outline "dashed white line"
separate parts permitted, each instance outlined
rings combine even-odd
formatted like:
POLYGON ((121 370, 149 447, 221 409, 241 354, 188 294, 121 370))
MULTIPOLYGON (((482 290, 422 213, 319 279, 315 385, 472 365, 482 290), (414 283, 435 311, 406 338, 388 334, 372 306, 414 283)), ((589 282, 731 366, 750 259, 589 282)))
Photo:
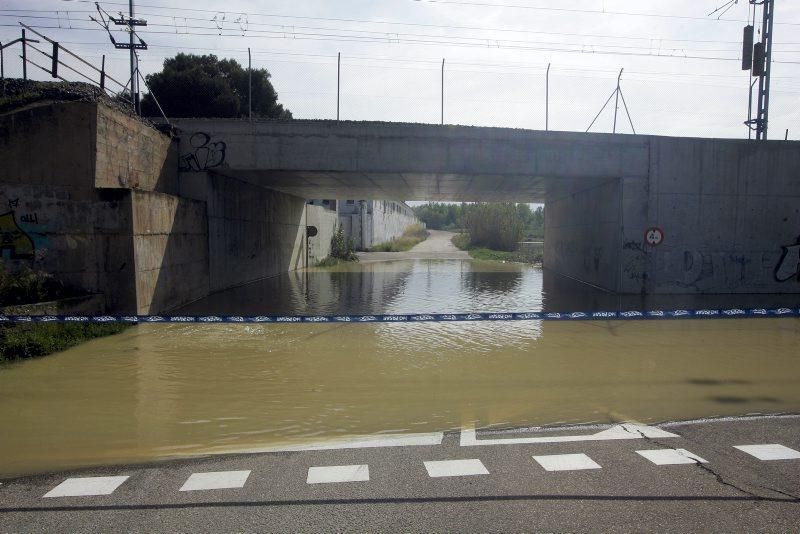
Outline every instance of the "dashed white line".
POLYGON ((570 454, 548 455, 533 456, 533 459, 543 467, 546 471, 568 471, 577 470, 600 469, 602 467, 586 455, 582 454, 570 454))
POLYGON ((758 444, 754 445, 747 445, 733 446, 738 449, 760 460, 768 461, 777 460, 800 459, 800 451, 795 450, 780 444, 758 444))
POLYGON ((205 490, 242 488, 246 482, 251 472, 250 470, 244 470, 242 471, 234 471, 194 473, 188 478, 179 491, 190 491, 205 490))
POLYGON ((654 464, 659 465, 671 465, 688 464, 707 463, 706 460, 684 449, 655 449, 653 450, 639 450, 635 452, 642 456, 654 464))
POLYGON ((464 476, 483 475, 490 474, 480 459, 463 459, 461 460, 431 461, 425 461, 424 464, 429 476, 434 478, 439 477, 449 477, 464 476))
POLYGON ((309 468, 307 478, 307 484, 334 483, 369 481, 369 470, 368 465, 345 465, 343 466, 317 466, 309 468))
POLYGON ((93 477, 71 478, 67 479, 43 496, 45 498, 63 497, 84 496, 96 496, 112 494, 117 488, 129 478, 128 476, 112 476, 110 477, 93 477))

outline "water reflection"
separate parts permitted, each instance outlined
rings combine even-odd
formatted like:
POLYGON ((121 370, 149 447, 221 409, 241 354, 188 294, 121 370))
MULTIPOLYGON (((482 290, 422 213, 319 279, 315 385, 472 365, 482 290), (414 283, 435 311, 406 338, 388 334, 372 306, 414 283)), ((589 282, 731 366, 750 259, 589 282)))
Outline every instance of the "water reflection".
POLYGON ((275 314, 319 315, 348 314, 511 312, 540 311, 554 312, 575 311, 617 311, 636 310, 798 306, 798 295, 616 295, 530 265, 466 260, 402 260, 398 261, 347 264, 325 269, 319 268, 293 272, 215 294, 181 309, 177 313, 242 315, 275 314))

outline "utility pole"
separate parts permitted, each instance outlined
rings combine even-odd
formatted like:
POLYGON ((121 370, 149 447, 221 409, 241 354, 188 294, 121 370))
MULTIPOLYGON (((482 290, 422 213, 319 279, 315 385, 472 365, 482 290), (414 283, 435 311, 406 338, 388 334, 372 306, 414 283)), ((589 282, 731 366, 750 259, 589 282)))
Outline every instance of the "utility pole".
MULTIPOLYGON (((140 95, 138 89, 138 59, 136 55, 136 50, 147 50, 148 46, 135 32, 136 26, 146 26, 148 21, 141 19, 135 19, 134 0, 129 0, 129 14, 127 18, 121 13, 118 19, 109 15, 101 8, 99 3, 96 3, 96 7, 102 21, 101 25, 105 28, 113 45, 117 49, 128 49, 130 52, 130 80, 131 100, 133 103, 134 109, 137 113, 141 114, 140 101, 140 95), (118 26, 127 26, 129 33, 129 43, 121 43, 117 42, 109 29, 109 25, 104 18, 107 16, 109 21, 118 26)), ((100 23, 100 22, 90 16, 93 21, 100 23)))
MULTIPOLYGON (((748 70, 747 58, 752 55, 751 75, 758 78, 757 110, 756 118, 752 118, 752 104, 749 105, 748 119, 745 123, 750 129, 756 131, 756 140, 767 140, 769 115, 769 99, 774 17, 774 0, 748 0, 752 6, 763 5, 763 12, 761 34, 761 41, 752 46, 752 54, 749 54, 749 45, 753 39, 753 30, 751 25, 745 28, 743 59, 743 70, 748 70)), ((753 80, 750 90, 750 97, 752 103, 752 90, 757 80, 753 80)))

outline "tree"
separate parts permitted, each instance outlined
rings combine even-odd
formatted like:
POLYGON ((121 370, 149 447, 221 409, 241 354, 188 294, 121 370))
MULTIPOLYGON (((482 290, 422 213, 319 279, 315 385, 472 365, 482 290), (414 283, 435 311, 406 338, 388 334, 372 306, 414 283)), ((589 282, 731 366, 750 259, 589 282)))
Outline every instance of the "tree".
POLYGON ((475 246, 504 251, 515 251, 524 233, 524 222, 520 214, 526 207, 529 214, 530 210, 527 205, 521 209, 513 203, 506 203, 476 203, 468 205, 463 216, 464 225, 470 237, 470 244, 475 246))
MULTIPOLYGON (((153 92, 145 95, 142 101, 142 111, 145 116, 156 116, 160 114, 153 98, 153 93, 167 116, 174 117, 236 118, 248 116, 248 70, 232 59, 219 59, 214 55, 197 55, 180 53, 173 58, 165 59, 163 71, 146 76, 147 84, 153 92)), ((292 113, 277 102, 278 96, 270 81, 271 74, 264 68, 252 70, 252 114, 256 118, 292 119, 292 113)))

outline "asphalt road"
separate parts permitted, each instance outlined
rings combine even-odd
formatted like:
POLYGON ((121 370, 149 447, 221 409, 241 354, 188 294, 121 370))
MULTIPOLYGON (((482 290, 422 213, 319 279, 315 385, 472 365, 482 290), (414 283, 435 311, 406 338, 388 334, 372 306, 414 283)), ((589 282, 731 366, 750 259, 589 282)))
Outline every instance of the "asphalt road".
POLYGON ((797 531, 800 520, 800 454, 774 447, 770 450, 799 458, 765 461, 734 447, 767 443, 800 451, 800 415, 667 424, 650 431, 659 437, 644 437, 634 427, 590 428, 478 432, 473 442, 468 433, 445 433, 440 444, 228 455, 135 466, 117 466, 4 480, 0 486, 0 532, 147 531, 531 531, 797 531), (110 494, 95 496, 44 496, 85 489, 85 481, 62 482, 73 477, 130 477, 99 481, 116 487, 110 494), (636 451, 686 449, 675 457, 684 464, 658 465, 636 451), (241 487, 183 491, 211 482, 241 487), (543 466, 567 468, 572 464, 588 469, 549 471, 543 466), (462 468, 483 474, 444 476, 462 468), (472 461, 458 464, 424 464, 457 459, 472 461), (315 468, 328 466, 357 466, 331 470, 315 468), (323 482, 343 477, 353 482, 323 482), (222 472, 227 475, 191 475, 222 472))

